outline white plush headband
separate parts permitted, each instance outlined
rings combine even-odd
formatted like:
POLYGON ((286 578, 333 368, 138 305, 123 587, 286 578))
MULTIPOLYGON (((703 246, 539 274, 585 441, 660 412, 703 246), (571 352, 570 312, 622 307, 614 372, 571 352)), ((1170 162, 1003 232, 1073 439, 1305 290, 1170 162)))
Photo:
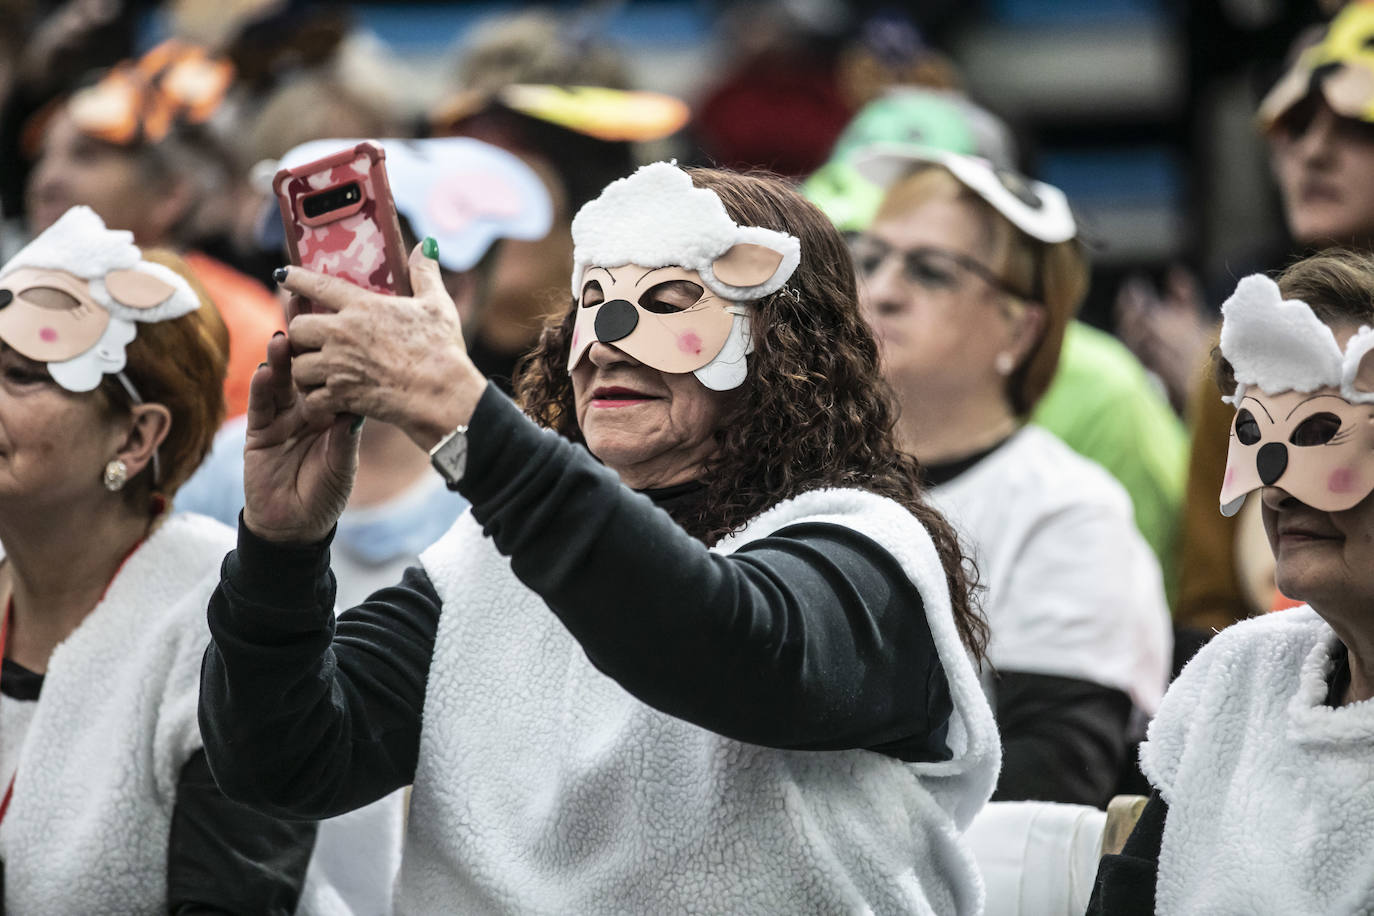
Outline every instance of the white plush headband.
POLYGON ((168 267, 143 260, 130 232, 107 229, 98 215, 85 206, 70 209, 0 269, 0 340, 28 358, 45 363, 55 382, 72 392, 86 392, 98 386, 103 375, 121 373, 126 363, 126 345, 136 337, 136 324, 173 319, 198 309, 201 300, 184 278, 168 267))
POLYGON ((632 263, 648 268, 675 266, 698 272, 707 288, 723 299, 734 302, 754 301, 780 289, 789 279, 800 261, 800 242, 793 236, 766 228, 735 225, 716 193, 694 186, 689 175, 672 163, 658 162, 643 166, 630 176, 611 183, 598 198, 584 205, 573 220, 574 267, 570 285, 574 298, 581 296, 582 276, 587 267, 616 267, 632 263), (739 258, 754 262, 738 275, 756 276, 757 261, 764 260, 771 268, 764 281, 747 285, 731 284, 739 258))
POLYGON ((1329 327, 1320 320, 1303 300, 1284 300, 1276 283, 1267 277, 1259 274, 1244 277, 1222 308, 1223 322, 1219 349, 1233 368, 1238 387, 1228 401, 1237 404, 1249 385, 1271 394, 1288 391, 1309 392, 1324 388, 1339 388, 1342 397, 1350 403, 1374 403, 1374 391, 1363 391, 1355 385, 1361 361, 1374 347, 1374 330, 1362 326, 1342 351, 1329 327))

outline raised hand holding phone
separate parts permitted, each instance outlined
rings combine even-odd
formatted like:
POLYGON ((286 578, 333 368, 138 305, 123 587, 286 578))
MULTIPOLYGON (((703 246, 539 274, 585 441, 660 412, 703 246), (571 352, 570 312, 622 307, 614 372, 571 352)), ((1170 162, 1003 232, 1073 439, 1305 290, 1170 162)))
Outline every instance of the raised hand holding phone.
POLYGON ((410 272, 416 291, 410 296, 389 296, 361 290, 346 281, 304 269, 290 268, 280 282, 284 289, 317 304, 314 312, 293 317, 288 330, 294 352, 290 370, 308 411, 320 415, 349 412, 394 424, 426 451, 470 416, 487 382, 467 356, 458 313, 444 286, 437 261, 424 250, 434 244, 430 239, 411 252, 410 272))

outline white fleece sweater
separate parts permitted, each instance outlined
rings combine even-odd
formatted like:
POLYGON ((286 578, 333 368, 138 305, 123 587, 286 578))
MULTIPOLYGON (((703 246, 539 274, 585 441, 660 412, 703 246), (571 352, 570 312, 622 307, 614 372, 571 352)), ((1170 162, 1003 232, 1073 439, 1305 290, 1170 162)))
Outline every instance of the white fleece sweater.
POLYGON ((1169 805, 1160 854, 1156 901, 1158 914, 1212 915, 1374 914, 1374 700, 1334 709, 1324 705, 1336 634, 1312 609, 1303 607, 1241 622, 1223 631, 1190 662, 1168 691, 1141 750, 1142 769, 1169 805))
POLYGON ((427 688, 418 765, 397 905, 405 913, 797 913, 812 912, 969 914, 982 912, 982 883, 960 833, 991 795, 1001 755, 992 717, 954 626, 944 576, 930 538, 914 517, 889 500, 854 490, 812 492, 776 506, 714 549, 724 554, 790 524, 810 520, 847 525, 875 540, 898 560, 919 589, 955 702, 949 735, 953 758, 943 763, 906 763, 869 751, 817 752, 784 751, 740 743, 653 710, 598 671, 540 597, 521 584, 469 514, 421 558, 443 604, 427 688))
POLYGON ((13 914, 165 913, 168 836, 181 768, 202 743, 196 718, 200 661, 208 638, 204 608, 219 579, 219 562, 234 545, 234 532, 215 521, 194 515, 177 515, 167 519, 126 561, 98 606, 51 654, 41 696, 20 755, 12 803, 0 829, 0 855, 5 863, 5 911, 13 914))

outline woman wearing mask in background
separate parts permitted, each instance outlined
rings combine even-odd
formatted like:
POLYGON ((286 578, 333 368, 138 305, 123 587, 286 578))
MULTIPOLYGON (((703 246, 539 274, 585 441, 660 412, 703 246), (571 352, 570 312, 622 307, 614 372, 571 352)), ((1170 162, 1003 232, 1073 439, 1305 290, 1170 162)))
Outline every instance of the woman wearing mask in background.
POLYGON ((229 332, 229 354, 225 385, 226 416, 240 415, 246 407, 249 381, 273 332, 284 328, 284 317, 277 299, 261 284, 199 249, 228 231, 231 217, 230 193, 240 179, 235 163, 208 124, 228 89, 234 70, 226 61, 209 57, 202 49, 169 40, 135 61, 126 61, 58 106, 41 131, 41 146, 26 188, 25 209, 31 232, 42 232, 73 205, 89 206, 112 228, 130 231, 140 247, 166 247, 179 251, 223 318, 229 332))
POLYGON ((1280 589, 1307 605, 1241 622, 1221 632, 1196 655, 1171 686, 1141 750, 1141 765, 1155 790, 1121 855, 1103 857, 1089 913, 1119 915, 1216 913, 1368 913, 1374 905, 1374 877, 1368 853, 1374 840, 1374 761, 1369 751, 1374 722, 1374 532, 1374 305, 1374 257, 1337 250, 1299 261, 1273 281, 1261 275, 1246 277, 1223 307, 1218 377, 1234 410, 1226 470, 1219 476, 1221 513, 1234 516, 1244 502, 1259 501, 1280 589))
MULTIPOLYGON (((1309 253, 1333 244, 1368 251, 1374 244, 1374 53, 1374 3, 1348 2, 1327 28, 1300 42, 1290 68, 1261 102, 1257 115, 1269 152, 1293 251, 1309 253)), ((1213 632, 1275 605, 1274 571, 1256 500, 1233 519, 1215 512, 1215 487, 1226 466, 1226 434, 1235 413, 1219 398, 1208 358, 1216 327, 1197 317, 1205 307, 1195 294, 1176 293, 1161 300, 1124 298, 1123 338, 1174 387, 1187 391, 1191 449, 1185 505, 1179 539, 1179 583, 1175 613, 1179 626, 1190 631, 1181 661, 1213 632), (1166 356, 1174 348, 1193 355, 1180 360, 1166 356), (1181 365, 1182 372, 1169 372, 1170 365, 1181 365)), ((1275 258, 1275 269, 1287 259, 1275 258)))
POLYGON ((207 765, 195 716, 198 677, 206 634, 203 610, 233 532, 207 518, 167 514, 169 500, 207 451, 223 412, 225 327, 176 257, 139 251, 128 232, 108 231, 90 209, 74 207, 0 270, 0 534, 6 556, 0 574, 2 668, 0 676, 0 834, 7 913, 295 912, 315 835, 314 824, 284 822, 229 802, 216 788, 207 765))
POLYGON ((1102 806, 1113 796, 1139 716, 1152 714, 1166 684, 1170 625, 1158 564, 1135 527, 1129 498, 1115 480, 1050 434, 1023 421, 1053 377, 1064 330, 1086 290, 1087 272, 1067 203, 1057 189, 991 167, 986 161, 958 154, 875 146, 857 164, 888 191, 871 227, 852 242, 864 311, 879 341, 885 377, 897 393, 903 411, 897 428, 903 447, 922 462, 932 497, 970 545, 986 590, 983 603, 990 629, 991 676, 985 679, 1002 736, 1004 763, 995 799, 1060 801, 1102 806))

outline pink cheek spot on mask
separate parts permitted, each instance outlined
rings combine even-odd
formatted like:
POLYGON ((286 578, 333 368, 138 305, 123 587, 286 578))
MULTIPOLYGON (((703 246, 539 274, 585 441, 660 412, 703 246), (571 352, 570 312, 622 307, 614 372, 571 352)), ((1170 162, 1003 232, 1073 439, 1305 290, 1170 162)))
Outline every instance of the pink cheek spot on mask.
POLYGON ((40 339, 48 343, 53 343, 58 339, 58 335, 55 329, 48 327, 43 327, 39 332, 40 339))
POLYGON ((677 337, 678 346, 681 351, 688 354, 700 355, 702 347, 701 337, 693 332, 688 332, 677 337))
POLYGON ((1349 468, 1341 468, 1330 473, 1327 484, 1329 492, 1342 494, 1351 492, 1355 488, 1356 476, 1353 470, 1349 468))
POLYGON ((1224 474, 1223 488, 1228 487, 1232 484, 1236 472, 1234 468, 1228 468, 1224 474))

